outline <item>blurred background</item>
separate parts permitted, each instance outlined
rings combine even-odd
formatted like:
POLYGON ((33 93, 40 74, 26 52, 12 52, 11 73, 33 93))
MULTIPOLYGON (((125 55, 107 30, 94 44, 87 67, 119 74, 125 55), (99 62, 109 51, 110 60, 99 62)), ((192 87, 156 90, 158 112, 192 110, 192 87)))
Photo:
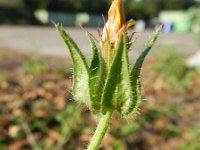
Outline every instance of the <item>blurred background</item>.
MULTIPOLYGON (((96 1, 88 0, 0 0, 0 150, 60 150, 64 149, 71 150, 80 150, 85 149, 95 129, 98 119, 98 114, 97 117, 92 116, 86 107, 80 106, 74 101, 71 93, 72 77, 72 65, 67 48, 54 27, 53 23, 61 23, 67 31, 78 44, 81 50, 86 57, 89 64, 91 51, 86 36, 85 31, 92 33, 98 40, 99 38, 97 31, 98 26, 102 31, 103 23, 102 14, 107 20, 107 12, 112 1, 110 0, 100 0, 96 1)), ((132 65, 150 37, 154 29, 161 24, 163 24, 163 31, 144 64, 141 75, 143 90, 143 96, 146 100, 141 103, 140 111, 130 119, 122 119, 118 113, 114 113, 109 131, 102 144, 102 150, 155 150, 159 149, 166 150, 200 150, 200 143, 200 42, 200 0, 124 0, 125 12, 127 20, 134 19, 138 22, 129 32, 136 32, 133 37, 137 40, 133 45, 129 54, 130 58, 130 64, 132 65)))

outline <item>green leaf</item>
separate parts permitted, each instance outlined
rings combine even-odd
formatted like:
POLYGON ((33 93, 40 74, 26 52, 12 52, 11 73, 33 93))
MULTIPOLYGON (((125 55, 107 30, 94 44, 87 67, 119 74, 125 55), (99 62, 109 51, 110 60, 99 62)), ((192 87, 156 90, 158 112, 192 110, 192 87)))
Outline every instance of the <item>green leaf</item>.
POLYGON ((99 77, 96 84, 96 95, 97 93, 95 100, 94 100, 96 105, 95 106, 97 107, 93 107, 99 112, 101 107, 101 100, 102 94, 104 89, 107 76, 107 67, 105 62, 103 58, 101 57, 103 56, 100 56, 100 60, 99 73, 99 77))
POLYGON ((126 37, 122 36, 121 35, 119 42, 119 43, 116 50, 115 55, 111 64, 110 69, 109 67, 107 78, 105 83, 105 87, 104 87, 102 96, 101 101, 101 110, 104 115, 107 111, 109 111, 115 109, 117 106, 117 102, 115 96, 116 96, 115 93, 118 82, 119 84, 121 70, 122 66, 122 55, 124 50, 125 50, 124 48, 126 44, 126 43, 123 42, 125 41, 124 38, 126 37))
POLYGON ((124 36, 123 41, 123 51, 121 61, 122 65, 121 63, 121 71, 120 71, 118 84, 116 88, 116 92, 117 106, 118 111, 122 112, 122 107, 123 103, 127 102, 125 101, 130 101, 132 98, 132 90, 131 85, 129 72, 128 55, 128 51, 126 43, 126 39, 124 36))
POLYGON ((90 68, 90 74, 93 76, 97 76, 97 75, 99 71, 100 60, 99 56, 98 49, 93 38, 94 37, 91 37, 90 35, 88 36, 90 44, 92 51, 92 58, 90 68))
POLYGON ((68 49, 70 53, 73 64, 73 93, 75 100, 81 103, 87 104, 89 107, 91 101, 89 87, 89 69, 86 62, 84 57, 76 44, 62 28, 60 25, 56 25, 56 27, 60 34, 63 39, 68 47, 68 49))
POLYGON ((126 101, 123 106, 122 113, 123 116, 127 117, 136 112, 137 112, 139 106, 142 98, 141 95, 141 91, 140 76, 140 71, 145 58, 155 42, 158 36, 161 31, 162 27, 161 27, 156 30, 156 31, 152 36, 150 40, 147 44, 145 48, 140 55, 136 61, 136 62, 131 71, 131 83, 132 89, 133 99, 130 99, 130 101, 126 101))
POLYGON ((90 68, 90 84, 89 82, 91 97, 92 97, 91 102, 91 109, 92 113, 97 113, 99 111, 100 107, 100 93, 98 87, 98 82, 97 82, 99 78, 100 70, 100 60, 99 56, 98 49, 93 38, 89 34, 88 38, 89 36, 89 41, 91 46, 92 52, 92 58, 90 68))

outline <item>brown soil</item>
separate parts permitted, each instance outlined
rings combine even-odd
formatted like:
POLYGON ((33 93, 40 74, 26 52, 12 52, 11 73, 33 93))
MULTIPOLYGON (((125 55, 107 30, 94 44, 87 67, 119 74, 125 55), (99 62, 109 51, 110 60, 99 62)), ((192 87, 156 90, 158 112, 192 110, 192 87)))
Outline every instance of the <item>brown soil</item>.
MULTIPOLYGON (((33 149, 34 140, 31 140, 32 135, 38 144, 41 139, 46 146, 44 149, 48 149, 60 140, 61 134, 59 130, 59 124, 55 120, 55 113, 71 105, 76 105, 75 101, 69 101, 72 97, 69 91, 71 86, 72 80, 69 78, 70 74, 58 73, 60 67, 70 68, 69 66, 70 60, 66 61, 64 58, 44 57, 39 57, 48 69, 44 72, 38 74, 25 73, 21 67, 23 62, 31 59, 31 55, 19 53, 8 49, 0 49, 0 149, 18 150, 25 149, 33 149), (45 126, 40 127, 32 127, 33 124, 43 119, 46 121, 45 126), (23 118, 21 123, 19 118, 23 118)), ((113 149, 144 150, 155 150, 159 149, 166 150, 176 150, 182 145, 190 140, 192 131, 196 131, 200 126, 200 94, 199 90, 200 84, 200 77, 194 77, 190 82, 190 86, 180 91, 173 90, 166 86, 165 82, 160 77, 159 73, 150 73, 150 68, 157 63, 152 59, 146 61, 142 73, 143 96, 147 100, 142 102, 141 109, 136 117, 126 120, 120 119, 120 115, 115 113, 111 121, 111 125, 109 131, 102 144, 102 149, 109 150, 113 149)), ((66 149, 75 149, 79 150, 84 149, 89 141, 96 126, 96 118, 91 116, 85 106, 81 113, 80 122, 76 120, 74 124, 69 127, 73 131, 62 147, 66 149)), ((200 140, 200 133, 194 140, 200 140)), ((66 118, 66 123, 71 119, 66 118)))

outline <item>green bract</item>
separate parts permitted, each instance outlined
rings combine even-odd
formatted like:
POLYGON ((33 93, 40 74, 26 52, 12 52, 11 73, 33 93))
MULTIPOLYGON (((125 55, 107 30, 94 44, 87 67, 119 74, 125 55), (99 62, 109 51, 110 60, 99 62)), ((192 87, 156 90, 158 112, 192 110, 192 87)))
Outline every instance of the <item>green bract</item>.
POLYGON ((128 117, 137 111, 141 101, 140 75, 140 71, 144 60, 146 56, 155 42, 161 30, 161 27, 157 29, 136 61, 132 69, 129 69, 128 58, 128 47, 126 39, 127 39, 126 35, 121 35, 117 46, 111 63, 109 67, 105 64, 104 60, 100 54, 94 40, 92 36, 89 36, 89 39, 92 51, 92 58, 90 66, 87 64, 85 59, 83 55, 76 44, 62 28, 60 25, 56 25, 56 27, 65 42, 68 47, 73 63, 73 92, 74 98, 77 102, 85 104, 88 106, 92 113, 99 113, 105 114, 112 111, 116 110, 121 113, 123 117, 128 117))

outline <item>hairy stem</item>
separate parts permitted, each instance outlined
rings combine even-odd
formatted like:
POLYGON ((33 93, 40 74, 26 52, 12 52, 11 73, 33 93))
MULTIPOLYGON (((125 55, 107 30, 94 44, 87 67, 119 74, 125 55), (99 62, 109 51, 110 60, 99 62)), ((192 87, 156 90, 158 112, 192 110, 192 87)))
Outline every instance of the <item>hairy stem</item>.
POLYGON ((112 112, 110 112, 112 111, 108 112, 104 115, 102 115, 102 118, 101 118, 94 134, 88 147, 87 150, 97 150, 99 147, 104 136, 106 132, 108 127, 109 121, 112 115, 112 112))

